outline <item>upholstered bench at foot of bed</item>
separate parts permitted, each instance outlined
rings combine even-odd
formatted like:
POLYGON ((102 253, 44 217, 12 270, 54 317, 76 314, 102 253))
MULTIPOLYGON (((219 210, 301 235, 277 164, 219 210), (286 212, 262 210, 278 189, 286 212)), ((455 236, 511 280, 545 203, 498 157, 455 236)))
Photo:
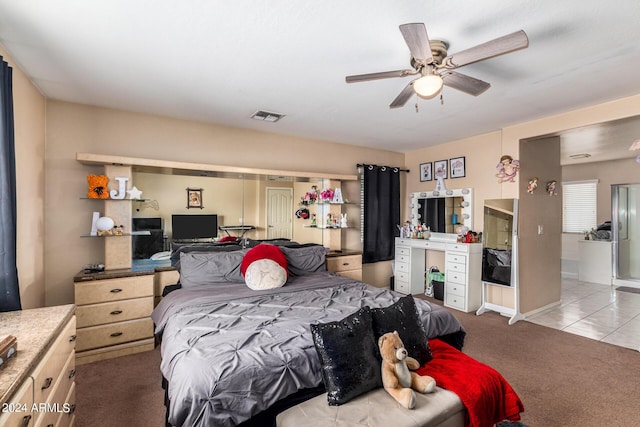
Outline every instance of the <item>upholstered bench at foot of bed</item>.
POLYGON ((371 391, 351 400, 345 404, 338 406, 328 406, 326 393, 292 407, 277 415, 276 420, 277 427, 334 427, 357 426, 380 427, 464 427, 466 411, 461 401, 455 393, 437 387, 436 392, 429 394, 416 393, 416 405, 414 409, 408 410, 401 406, 382 388, 371 391))

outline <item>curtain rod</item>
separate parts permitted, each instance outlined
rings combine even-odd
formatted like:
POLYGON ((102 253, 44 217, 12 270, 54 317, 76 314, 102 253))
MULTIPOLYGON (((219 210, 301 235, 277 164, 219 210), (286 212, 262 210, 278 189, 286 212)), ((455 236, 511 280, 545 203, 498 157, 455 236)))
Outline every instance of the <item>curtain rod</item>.
MULTIPOLYGON (((410 172, 410 170, 408 169, 403 169, 398 167, 392 166, 379 166, 393 169, 397 169, 402 172, 410 172)), ((356 165, 358 167, 373 166, 377 166, 379 165, 375 165, 361 164, 360 163, 356 165)))

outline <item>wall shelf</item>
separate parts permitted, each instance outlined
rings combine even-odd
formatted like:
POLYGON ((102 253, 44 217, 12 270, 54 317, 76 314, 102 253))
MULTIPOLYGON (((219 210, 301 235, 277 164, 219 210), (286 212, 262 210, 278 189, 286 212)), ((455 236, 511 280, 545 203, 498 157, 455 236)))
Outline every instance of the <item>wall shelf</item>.
POLYGON ((151 232, 147 230, 144 230, 140 231, 136 231, 129 233, 125 233, 117 235, 116 234, 104 235, 102 236, 86 234, 87 235, 81 235, 80 237, 102 238, 109 237, 117 237, 138 236, 147 236, 151 235, 151 232))

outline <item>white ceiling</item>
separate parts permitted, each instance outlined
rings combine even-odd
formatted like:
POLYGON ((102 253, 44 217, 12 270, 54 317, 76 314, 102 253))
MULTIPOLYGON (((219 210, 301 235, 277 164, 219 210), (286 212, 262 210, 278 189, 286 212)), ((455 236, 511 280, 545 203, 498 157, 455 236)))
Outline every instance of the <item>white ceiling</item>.
MULTIPOLYGON (((332 0, 317 1, 257 0, 233 1, 197 0, 0 0, 0 43, 47 97, 61 100, 353 144, 402 152, 496 130, 510 125, 640 93, 640 1, 616 0, 615 5, 601 0, 450 0, 446 1, 332 0), (346 84, 344 76, 348 75, 409 68, 409 51, 397 26, 410 22, 424 22, 430 38, 448 41, 451 54, 521 29, 529 35, 529 48, 461 68, 457 71, 491 83, 491 89, 476 98, 445 86, 443 101, 411 99, 403 108, 391 110, 387 107, 412 77, 346 84), (287 115, 277 123, 249 119, 256 110, 266 110, 287 115)), ((575 151, 599 150, 602 132, 574 132, 575 151)), ((624 140, 603 150, 633 157, 627 149, 633 140, 624 140)), ((640 125, 635 125, 619 138, 640 137, 640 125)))

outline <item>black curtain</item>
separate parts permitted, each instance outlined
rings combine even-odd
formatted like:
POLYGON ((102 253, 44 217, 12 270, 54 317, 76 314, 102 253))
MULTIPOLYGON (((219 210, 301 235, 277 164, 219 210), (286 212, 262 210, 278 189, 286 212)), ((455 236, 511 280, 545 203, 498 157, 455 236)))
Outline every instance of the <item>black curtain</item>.
POLYGON ((20 310, 21 306, 16 261, 16 183, 13 108, 12 79, 12 70, 0 55, 0 195, 0 311, 7 311, 20 310))
POLYGON ((400 169, 386 166, 363 165, 363 214, 364 222, 363 263, 371 263, 394 259, 394 251, 395 237, 399 235, 399 231, 397 227, 400 223, 400 169))

